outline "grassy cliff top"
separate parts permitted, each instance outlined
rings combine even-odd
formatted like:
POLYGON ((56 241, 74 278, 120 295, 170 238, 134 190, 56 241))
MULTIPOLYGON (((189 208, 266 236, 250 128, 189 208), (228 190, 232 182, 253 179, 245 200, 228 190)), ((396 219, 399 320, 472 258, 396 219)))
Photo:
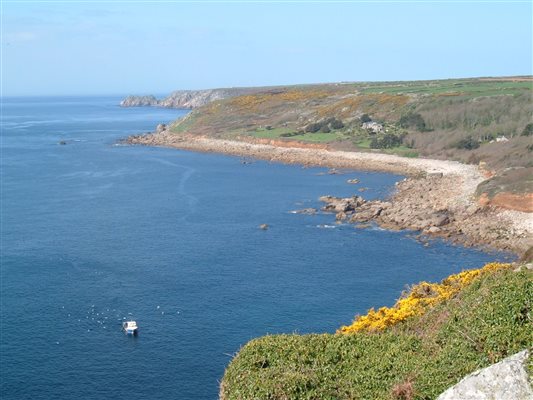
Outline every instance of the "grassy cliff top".
MULTIPOLYGON (((228 139, 251 138, 324 143, 336 150, 379 151, 413 157, 426 157, 455 160, 477 164, 484 161, 489 169, 500 171, 510 168, 527 168, 533 173, 533 77, 507 77, 402 82, 346 83, 262 88, 255 88, 253 93, 215 101, 196 109, 189 115, 171 126, 172 132, 204 135, 228 139), (370 127, 363 122, 376 122, 376 127, 370 127)), ((525 190, 532 191, 529 183, 525 190)))
POLYGON ((496 362, 533 344, 532 325, 533 273, 528 270, 516 272, 509 268, 489 268, 485 273, 475 274, 461 290, 441 302, 384 329, 364 330, 348 334, 279 335, 262 337, 251 341, 243 347, 227 368, 221 387, 221 399, 261 399, 433 399, 468 373, 496 362))

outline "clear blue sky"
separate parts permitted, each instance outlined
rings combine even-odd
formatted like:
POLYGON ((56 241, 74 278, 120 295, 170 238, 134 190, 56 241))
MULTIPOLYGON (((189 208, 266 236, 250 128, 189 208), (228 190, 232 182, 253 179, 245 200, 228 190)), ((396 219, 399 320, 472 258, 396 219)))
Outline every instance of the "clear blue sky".
POLYGON ((532 6, 530 1, 474 2, 269 2, 207 2, 203 3, 163 2, 30 2, 4 0, 2 18, 2 82, 4 95, 118 94, 165 94, 175 89, 186 89, 347 81, 409 80, 460 77, 518 75, 532 75, 532 6))

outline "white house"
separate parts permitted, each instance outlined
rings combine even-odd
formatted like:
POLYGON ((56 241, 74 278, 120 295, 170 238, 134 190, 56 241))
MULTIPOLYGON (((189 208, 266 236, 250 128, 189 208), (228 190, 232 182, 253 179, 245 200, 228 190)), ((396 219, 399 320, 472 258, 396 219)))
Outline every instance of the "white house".
POLYGON ((509 140, 506 136, 502 135, 502 136, 495 138, 496 142, 508 142, 509 140))
POLYGON ((373 121, 369 121, 371 122, 366 122, 362 124, 362 128, 365 129, 371 130, 375 133, 379 133, 383 131, 383 125, 373 121))

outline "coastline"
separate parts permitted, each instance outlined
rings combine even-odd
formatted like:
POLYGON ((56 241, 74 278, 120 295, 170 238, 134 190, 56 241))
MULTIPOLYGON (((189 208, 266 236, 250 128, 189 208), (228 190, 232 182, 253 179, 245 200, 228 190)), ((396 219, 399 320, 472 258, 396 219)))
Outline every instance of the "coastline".
POLYGON ((280 163, 397 173, 407 175, 406 179, 397 184, 395 193, 386 201, 374 201, 355 205, 348 199, 340 199, 344 208, 333 208, 337 221, 348 221, 362 226, 366 223, 374 221, 384 228, 396 230, 409 229, 421 231, 421 238, 441 237, 461 245, 485 247, 512 252, 521 257, 533 244, 533 219, 531 213, 500 208, 478 202, 474 197, 477 186, 486 178, 478 167, 453 161, 409 158, 379 153, 364 153, 329 150, 326 145, 247 138, 236 140, 219 139, 202 136, 170 133, 167 129, 154 133, 130 136, 124 142, 128 144, 167 147, 198 152, 215 153, 246 157, 280 163))

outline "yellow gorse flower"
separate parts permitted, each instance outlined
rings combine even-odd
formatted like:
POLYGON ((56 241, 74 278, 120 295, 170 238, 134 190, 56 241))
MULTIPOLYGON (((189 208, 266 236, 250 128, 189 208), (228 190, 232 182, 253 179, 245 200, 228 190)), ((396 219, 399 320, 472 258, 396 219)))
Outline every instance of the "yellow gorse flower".
POLYGON ((380 331, 405 320, 413 316, 418 316, 423 314, 430 308, 452 297, 479 277, 485 274, 499 270, 509 268, 512 264, 496 263, 490 263, 479 269, 467 270, 447 277, 439 283, 434 283, 422 282, 412 287, 408 293, 399 299, 393 307, 382 307, 377 310, 371 308, 366 315, 357 316, 351 325, 341 327, 337 333, 348 334, 363 331, 380 331))

